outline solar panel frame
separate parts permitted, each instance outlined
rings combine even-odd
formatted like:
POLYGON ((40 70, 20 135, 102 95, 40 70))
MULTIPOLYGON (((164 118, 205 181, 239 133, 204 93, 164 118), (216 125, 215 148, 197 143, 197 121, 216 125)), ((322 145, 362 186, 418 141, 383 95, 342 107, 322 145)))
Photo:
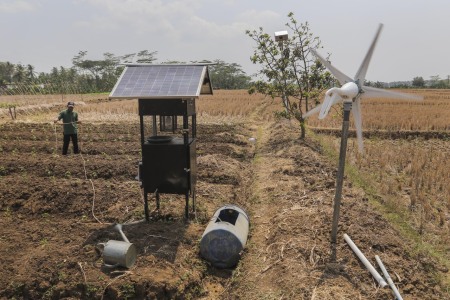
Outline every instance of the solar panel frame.
POLYGON ((169 64, 163 65, 141 64, 131 64, 126 66, 109 96, 110 99, 120 98, 135 99, 156 99, 171 98, 173 99, 199 97, 200 94, 205 91, 204 85, 206 84, 210 87, 207 88, 208 94, 212 94, 212 89, 206 65, 193 64, 185 65, 175 65, 169 64))

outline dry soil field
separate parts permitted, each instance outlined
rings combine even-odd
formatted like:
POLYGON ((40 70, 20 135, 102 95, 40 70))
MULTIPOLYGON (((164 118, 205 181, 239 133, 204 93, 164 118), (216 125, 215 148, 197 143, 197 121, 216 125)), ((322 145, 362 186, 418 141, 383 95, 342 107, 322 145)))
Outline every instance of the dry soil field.
POLYGON ((363 104, 363 125, 366 130, 366 157, 357 154, 353 140, 349 142, 349 163, 344 183, 338 243, 335 250, 330 248, 330 235, 337 160, 335 148, 338 142, 334 128, 339 128, 339 111, 323 123, 311 119, 307 140, 298 140, 299 129, 293 122, 273 120, 273 112, 279 108, 279 102, 241 91, 216 91, 214 96, 202 98, 197 102, 198 120, 197 162, 198 166, 197 212, 190 215, 189 222, 184 222, 184 198, 179 196, 162 195, 160 211, 152 201, 150 223, 133 223, 144 218, 142 193, 135 178, 140 157, 139 124, 136 100, 107 102, 105 95, 0 98, 0 102, 17 103, 14 122, 6 109, 0 110, 0 260, 4 270, 0 280, 0 299, 348 299, 395 299, 388 287, 380 288, 342 238, 346 232, 375 266, 375 254, 381 257, 404 299, 450 299, 449 197, 450 143, 450 92, 420 91, 426 98, 424 103, 393 103, 379 99, 363 104), (228 203, 239 205, 247 211, 250 219, 249 240, 239 263, 234 269, 216 269, 199 256, 199 243, 202 233, 216 209, 228 203), (99 243, 121 238, 113 228, 115 223, 122 223, 128 239, 137 246, 137 262, 131 269, 109 269, 104 267, 99 243), (74 100, 81 120, 80 140, 82 155, 60 156, 62 140, 61 128, 50 123, 68 100, 74 100), (403 110, 410 120, 388 114, 403 110), (334 250, 338 259, 334 262, 329 259, 334 250), (250 136, 257 139, 256 144, 249 142, 250 136))

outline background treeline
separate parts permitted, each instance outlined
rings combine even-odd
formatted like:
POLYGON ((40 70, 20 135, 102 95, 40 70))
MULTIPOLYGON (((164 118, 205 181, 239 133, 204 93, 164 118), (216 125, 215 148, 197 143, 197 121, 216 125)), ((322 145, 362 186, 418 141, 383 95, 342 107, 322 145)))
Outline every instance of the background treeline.
MULTIPOLYGON (((30 64, 15 64, 8 62, 0 62, 0 95, 39 94, 69 94, 110 92, 123 70, 125 63, 156 63, 156 51, 143 50, 135 53, 117 56, 112 53, 104 53, 102 59, 96 60, 87 59, 87 51, 81 51, 73 57, 71 67, 53 67, 49 73, 35 71, 35 67, 30 64)), ((238 63, 229 63, 218 59, 213 61, 194 61, 190 63, 214 63, 209 68, 211 80, 215 89, 248 89, 252 84, 252 79, 244 72, 238 63)), ((437 75, 426 80, 422 77, 418 76, 409 81, 389 82, 391 83, 366 81, 365 85, 383 88, 426 88, 445 89, 450 88, 450 77, 442 79, 437 75)), ((178 61, 166 61, 165 63, 187 63, 178 61)))
POLYGON ((376 82, 370 81, 366 81, 365 84, 367 86, 371 86, 379 88, 413 88, 418 89, 422 88, 443 89, 450 89, 450 75, 445 79, 443 79, 438 75, 435 76, 431 76, 429 80, 425 80, 423 77, 419 76, 413 78, 412 81, 403 81, 389 82, 389 83, 377 81, 376 82))
MULTIPOLYGON (((35 71, 35 67, 30 64, 25 65, 21 64, 13 64, 9 62, 0 62, 0 95, 37 94, 64 94, 95 93, 110 92, 116 83, 124 68, 124 63, 155 63, 157 52, 152 52, 147 50, 143 50, 139 52, 118 56, 111 53, 103 53, 103 59, 95 60, 87 59, 87 51, 81 51, 72 58, 72 67, 53 67, 49 73, 35 71)), ((251 83, 251 77, 244 72, 239 64, 233 63, 228 63, 221 60, 207 61, 206 60, 199 62, 190 62, 193 63, 213 63, 209 68, 210 75, 214 88, 219 89, 245 89, 249 87, 251 83)), ((168 61, 166 63, 184 63, 186 62, 168 61)))

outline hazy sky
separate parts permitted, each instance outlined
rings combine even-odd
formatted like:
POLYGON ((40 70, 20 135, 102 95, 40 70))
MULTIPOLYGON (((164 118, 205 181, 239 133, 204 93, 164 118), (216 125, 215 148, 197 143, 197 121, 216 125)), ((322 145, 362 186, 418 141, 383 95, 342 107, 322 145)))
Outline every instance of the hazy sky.
POLYGON ((265 32, 271 34, 276 31, 286 30, 285 25, 288 21, 287 15, 291 10, 299 22, 309 22, 312 32, 322 40, 321 54, 332 53, 331 61, 337 68, 353 78, 371 42, 379 23, 385 24, 367 74, 367 80, 384 81, 411 80, 416 76, 422 76, 425 80, 436 74, 445 79, 450 73, 450 0, 308 0, 158 0, 0 0, 0 61, 34 65, 37 71, 48 71, 55 66, 70 67, 72 58, 81 50, 87 50, 89 59, 102 59, 105 52, 121 55, 132 53, 142 50, 158 51, 157 58, 160 63, 168 60, 191 61, 222 59, 227 62, 240 64, 249 76, 259 68, 248 60, 253 52, 254 43, 245 33, 246 29, 256 29, 263 26, 265 32))

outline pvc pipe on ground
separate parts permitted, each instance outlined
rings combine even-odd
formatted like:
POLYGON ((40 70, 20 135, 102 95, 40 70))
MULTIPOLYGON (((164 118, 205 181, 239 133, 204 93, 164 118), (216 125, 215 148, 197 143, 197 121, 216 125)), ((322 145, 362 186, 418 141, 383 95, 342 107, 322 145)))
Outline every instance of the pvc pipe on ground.
POLYGON ((365 266, 373 276, 378 283, 379 283, 381 287, 385 287, 387 284, 385 280, 383 278, 376 270, 363 254, 353 242, 347 234, 344 234, 344 238, 347 243, 358 257, 365 266))
POLYGON ((402 296, 400 294, 386 269, 379 256, 375 254, 375 258, 382 272, 393 292, 395 296, 398 300, 403 300, 402 296))
POLYGON ((129 222, 122 224, 120 225, 124 226, 129 225, 134 225, 142 223, 145 223, 146 221, 147 220, 144 219, 140 220, 129 222))

